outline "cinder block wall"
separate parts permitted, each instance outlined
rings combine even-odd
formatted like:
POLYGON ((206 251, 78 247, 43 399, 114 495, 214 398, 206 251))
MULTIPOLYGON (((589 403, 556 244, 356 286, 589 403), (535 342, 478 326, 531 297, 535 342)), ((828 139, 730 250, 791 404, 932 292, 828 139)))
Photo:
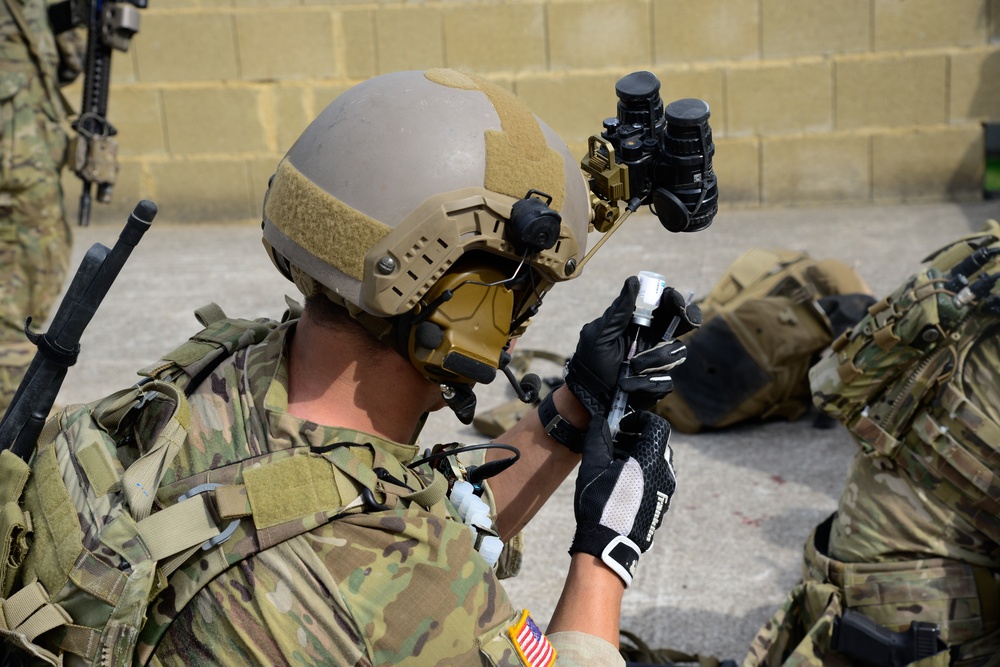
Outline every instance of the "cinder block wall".
MULTIPOLYGON (((118 128, 122 166, 112 206, 94 205, 93 221, 119 221, 139 198, 153 198, 165 219, 176 221, 258 220, 268 176, 309 120, 340 92, 365 78, 388 71, 447 66, 473 71, 513 90, 582 157, 590 135, 600 131, 602 119, 615 113, 614 81, 633 70, 648 69, 661 78, 664 101, 697 96, 711 104, 722 206, 743 207, 971 199, 980 197, 983 177, 983 122, 1000 122, 1000 0, 466 0, 414 1, 398 0, 151 0, 129 53, 114 55, 109 117, 118 128)), ((66 177, 67 201, 72 212, 81 189, 77 180, 66 177)), ((70 100, 79 100, 78 85, 69 91, 70 100)))

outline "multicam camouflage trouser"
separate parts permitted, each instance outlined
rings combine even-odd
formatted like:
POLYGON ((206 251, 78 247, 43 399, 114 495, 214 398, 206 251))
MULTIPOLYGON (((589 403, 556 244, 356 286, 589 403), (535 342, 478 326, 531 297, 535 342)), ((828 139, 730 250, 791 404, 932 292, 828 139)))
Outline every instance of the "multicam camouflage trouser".
POLYGON ((70 258, 71 232, 64 215, 60 170, 64 163, 67 138, 60 126, 57 114, 47 96, 38 73, 27 71, 0 71, 0 225, 0 287, 3 291, 0 301, 0 415, 5 410, 33 356, 34 348, 27 340, 23 331, 25 320, 29 315, 38 326, 44 321, 60 292, 70 258))
POLYGON ((992 570, 942 558, 882 563, 846 563, 834 560, 824 554, 830 519, 816 528, 805 547, 803 582, 793 588, 779 609, 757 634, 742 667, 791 665, 800 666, 847 667, 854 663, 831 649, 834 622, 846 608, 858 611, 891 631, 903 631, 914 621, 932 622, 941 626, 941 639, 952 648, 912 664, 922 666, 991 667, 1000 664, 1000 584, 992 570))

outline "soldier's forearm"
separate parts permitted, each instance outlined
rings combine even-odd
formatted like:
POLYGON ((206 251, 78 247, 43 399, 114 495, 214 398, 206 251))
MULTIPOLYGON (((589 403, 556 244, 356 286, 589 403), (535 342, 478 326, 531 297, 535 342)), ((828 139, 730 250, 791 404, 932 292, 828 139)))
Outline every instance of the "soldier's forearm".
MULTIPOLYGON (((489 481, 498 512, 497 525, 502 539, 507 540, 518 533, 531 519, 577 465, 581 457, 547 436, 537 413, 534 409, 511 429, 494 440, 517 447, 521 453, 519 462, 489 481)), ((555 389, 554 401, 559 413, 577 428, 585 428, 587 413, 565 386, 555 389)), ((508 456, 505 451, 491 451, 487 456, 488 460, 508 456)), ((572 511, 572 507, 567 507, 566 511, 572 511)))

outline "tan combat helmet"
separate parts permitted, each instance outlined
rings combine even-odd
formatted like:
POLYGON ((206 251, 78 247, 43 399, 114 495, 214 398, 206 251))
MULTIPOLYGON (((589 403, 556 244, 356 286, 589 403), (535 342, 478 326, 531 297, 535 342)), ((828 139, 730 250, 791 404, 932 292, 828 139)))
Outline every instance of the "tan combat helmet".
POLYGON ((442 69, 393 73, 373 78, 341 94, 312 122, 282 160, 270 184, 264 205, 263 240, 276 266, 308 296, 320 292, 345 307, 380 338, 396 346, 428 378, 453 387, 491 381, 503 362, 508 341, 520 334, 542 297, 555 282, 572 278, 584 254, 591 213, 589 191, 578 164, 558 137, 509 92, 469 74, 442 69))

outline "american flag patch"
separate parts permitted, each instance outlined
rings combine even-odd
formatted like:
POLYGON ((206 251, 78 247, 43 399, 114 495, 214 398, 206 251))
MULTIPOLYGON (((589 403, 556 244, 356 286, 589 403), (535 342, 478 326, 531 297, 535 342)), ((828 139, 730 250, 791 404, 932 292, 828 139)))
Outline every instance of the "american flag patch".
POLYGON ((527 610, 523 610, 518 622, 509 627, 507 631, 524 665, 528 667, 551 667, 556 661, 556 652, 548 640, 531 618, 527 610))

